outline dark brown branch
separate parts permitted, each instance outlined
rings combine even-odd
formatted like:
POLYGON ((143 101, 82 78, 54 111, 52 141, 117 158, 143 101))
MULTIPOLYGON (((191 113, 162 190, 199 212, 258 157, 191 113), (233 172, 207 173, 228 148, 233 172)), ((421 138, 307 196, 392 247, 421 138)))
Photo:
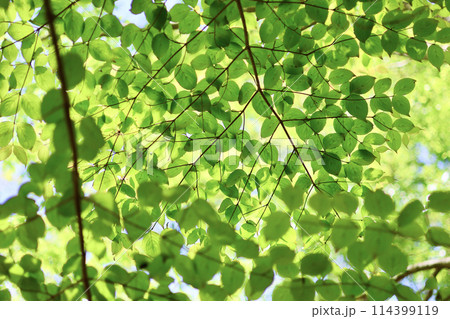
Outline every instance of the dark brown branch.
POLYGON ((408 266, 407 270, 403 273, 395 277, 395 280, 398 282, 410 275, 421 271, 432 269, 440 270, 443 269, 450 269, 450 257, 445 258, 428 260, 420 263, 419 263, 408 266))
POLYGON ((72 150, 72 158, 73 164, 72 175, 72 179, 74 191, 74 201, 77 218, 79 237, 81 256, 81 262, 82 278, 86 295, 88 300, 93 300, 89 289, 90 287, 87 273, 85 245, 84 241, 82 219, 81 215, 82 211, 81 204, 81 196, 80 181, 78 169, 78 160, 77 147, 74 127, 70 115, 70 101, 69 99, 64 67, 58 45, 58 37, 55 30, 54 21, 55 17, 51 8, 50 0, 45 0, 44 4, 47 15, 48 23, 53 45, 55 49, 55 54, 61 85, 64 108, 65 120, 68 131, 70 146, 72 150))

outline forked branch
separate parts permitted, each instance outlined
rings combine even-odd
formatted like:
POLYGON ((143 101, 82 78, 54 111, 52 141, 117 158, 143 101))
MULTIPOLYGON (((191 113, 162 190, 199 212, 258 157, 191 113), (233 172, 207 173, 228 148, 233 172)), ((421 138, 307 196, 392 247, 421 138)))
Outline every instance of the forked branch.
POLYGON ((264 93, 258 76, 257 67, 252 53, 249 39, 249 35, 242 5, 240 0, 236 0, 236 2, 240 16, 243 27, 245 40, 245 48, 249 55, 250 62, 252 66, 254 74, 255 79, 255 83, 257 87, 257 90, 268 107, 277 119, 283 130, 285 134, 292 146, 294 151, 301 162, 304 169, 315 188, 319 189, 318 188, 314 181, 299 153, 298 150, 281 118, 268 100, 264 93))

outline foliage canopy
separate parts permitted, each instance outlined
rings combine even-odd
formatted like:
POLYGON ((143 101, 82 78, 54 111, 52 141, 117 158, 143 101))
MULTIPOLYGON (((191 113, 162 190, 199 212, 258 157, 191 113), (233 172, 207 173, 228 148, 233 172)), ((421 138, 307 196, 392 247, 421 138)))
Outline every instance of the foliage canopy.
POLYGON ((419 129, 410 118, 416 80, 406 76, 397 79, 367 71, 369 63, 385 63, 399 56, 441 71, 448 67, 450 57, 446 49, 450 40, 449 1, 263 0, 184 0, 168 5, 161 1, 133 0, 128 7, 136 17, 146 16, 144 27, 120 19, 115 0, 21 0, 0 2, 0 160, 26 166, 29 178, 16 195, 0 205, 0 288, 0 300, 16 295, 27 300, 186 300, 198 296, 202 300, 264 299, 281 300, 385 300, 394 296, 397 300, 449 299, 448 274, 439 271, 450 267, 450 259, 420 259, 420 251, 427 251, 427 258, 437 257, 429 251, 444 251, 450 247, 450 236, 444 226, 450 208, 450 191, 437 189, 426 199, 399 203, 384 189, 386 173, 379 166, 386 153, 399 151, 419 129), (433 273, 423 288, 412 289, 423 280, 417 273, 433 273))

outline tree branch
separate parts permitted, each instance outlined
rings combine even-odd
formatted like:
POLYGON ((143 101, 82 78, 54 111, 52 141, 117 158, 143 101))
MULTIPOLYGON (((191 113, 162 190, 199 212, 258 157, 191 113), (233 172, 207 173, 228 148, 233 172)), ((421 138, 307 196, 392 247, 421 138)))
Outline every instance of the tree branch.
POLYGON ((81 256, 81 261, 82 279, 84 286, 86 295, 88 300, 92 300, 87 272, 86 260, 86 256, 81 213, 82 212, 81 205, 81 191, 79 182, 80 180, 78 170, 78 158, 76 140, 74 127, 70 115, 70 102, 67 90, 67 86, 64 67, 58 45, 58 37, 55 30, 54 21, 55 17, 51 8, 50 0, 44 0, 44 4, 47 16, 52 41, 54 48, 61 85, 64 108, 65 120, 68 131, 70 145, 72 152, 73 169, 72 170, 72 178, 74 193, 74 201, 79 233, 79 237, 81 256))
POLYGON ((398 282, 405 278, 406 277, 417 272, 418 272, 431 269, 441 270, 442 269, 450 269, 450 257, 445 258, 429 260, 419 263, 408 266, 407 270, 403 273, 395 277, 394 279, 398 282))
POLYGON ((240 0, 237 0, 236 2, 240 16, 243 27, 245 40, 245 48, 249 55, 250 62, 252 66, 254 74, 255 82, 257 90, 260 94, 262 98, 276 118, 284 131, 286 136, 291 144, 295 153, 300 160, 302 165, 315 188, 319 189, 318 188, 300 155, 297 148, 294 143, 283 121, 267 99, 263 91, 259 78, 256 65, 251 49, 249 38, 249 33, 247 27, 243 8, 240 0))

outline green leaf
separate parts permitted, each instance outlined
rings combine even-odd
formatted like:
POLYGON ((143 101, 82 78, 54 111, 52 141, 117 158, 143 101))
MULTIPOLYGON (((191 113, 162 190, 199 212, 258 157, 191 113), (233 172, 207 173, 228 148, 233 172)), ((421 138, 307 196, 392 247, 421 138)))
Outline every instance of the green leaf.
POLYGON ((165 34, 157 34, 152 40, 152 49, 154 54, 160 59, 161 59, 167 55, 169 51, 170 44, 169 40, 165 34))
POLYGON ((279 123, 277 118, 276 117, 272 117, 268 119, 265 119, 262 125, 261 130, 261 136, 262 138, 266 138, 272 136, 277 128, 279 123))
POLYGON ((401 139, 401 134, 396 131, 391 130, 386 134, 387 144, 392 150, 396 151, 400 149, 402 140, 401 139))
POLYGON ((373 86, 375 82, 375 78, 371 76, 359 76, 353 79, 350 83, 350 90, 352 93, 359 94, 363 94, 368 92, 373 86))
POLYGON ((184 34, 188 34, 195 31, 200 25, 200 17, 197 13, 193 11, 189 11, 185 17, 179 22, 179 25, 180 33, 184 34))
POLYGON ((251 300, 258 299, 264 292, 272 283, 274 278, 274 273, 272 269, 264 265, 260 265, 252 269, 245 291, 246 294, 250 301, 251 300))
POLYGON ((396 50, 399 45, 399 36, 397 32, 390 30, 388 30, 382 35, 381 40, 381 44, 383 48, 388 54, 389 56, 393 55, 391 54, 396 50))
POLYGON ((143 182, 145 183, 141 183, 139 187, 137 192, 139 203, 144 206, 157 206, 162 199, 162 191, 158 184, 157 184, 153 182, 143 182))
POLYGON ((17 126, 17 134, 20 145, 26 149, 32 149, 35 143, 36 139, 36 134, 33 127, 30 124, 26 123, 18 123, 17 126))
POLYGON ((345 295, 354 297, 358 296, 364 292, 365 283, 367 279, 364 273, 359 273, 353 270, 347 269, 343 269, 341 277, 342 286, 341 288, 345 295))
POLYGON ((354 152, 353 152, 350 159, 353 163, 364 166, 364 165, 368 165, 372 163, 375 159, 375 156, 370 152, 366 150, 358 150, 354 152))
POLYGON ((148 6, 148 2, 145 0, 133 0, 131 5, 131 9, 130 11, 134 14, 138 14, 143 12, 148 6))
POLYGON ((17 110, 18 112, 19 95, 17 94, 13 95, 9 95, 3 99, 0 105, 0 117, 4 117, 16 114, 17 110))
POLYGON ((450 236, 449 234, 444 228, 440 227, 430 227, 427 232, 426 234, 426 238, 429 243, 434 246, 439 246, 450 247, 450 236))
POLYGON ((194 266, 197 272, 198 279, 203 280, 201 281, 206 282, 212 279, 214 275, 218 272, 221 265, 218 248, 211 246, 207 246, 199 250, 198 250, 194 258, 194 266))
POLYGON ((64 29, 68 37, 74 42, 76 42, 81 36, 83 32, 84 28, 84 20, 82 15, 75 10, 69 10, 69 12, 65 15, 63 19, 64 21, 64 29))
POLYGON ((384 79, 377 80, 374 86, 374 90, 376 95, 383 93, 389 89, 392 83, 392 80, 389 78, 382 78, 384 79))
POLYGON ((353 182, 358 184, 361 182, 362 178, 362 167, 359 165, 351 162, 345 165, 344 166, 344 170, 346 175, 349 180, 353 182))
POLYGON ((215 42, 218 47, 224 48, 229 46, 231 41, 232 35, 231 31, 226 27, 217 27, 215 31, 215 42))
MULTIPOLYGON (((15 240, 16 238, 16 233, 15 229, 7 229, 0 232, 0 248, 7 248, 11 246, 15 240)), ((2 219, 5 217, 9 217, 0 215, 0 219, 2 219)))
POLYGON ((323 153, 322 158, 324 164, 323 166, 326 171, 331 174, 335 175, 339 175, 342 165, 340 158, 336 155, 336 154, 328 152, 330 153, 323 153))
POLYGON ((367 250, 370 252, 379 254, 382 251, 392 243, 394 238, 393 233, 388 224, 384 222, 376 222, 370 221, 366 224, 365 231, 364 243, 367 250))
POLYGON ((0 301, 11 301, 11 295, 9 291, 10 290, 5 289, 1 289, 3 290, 0 290, 0 301))
POLYGON ((341 289, 339 283, 335 281, 328 279, 324 279, 326 280, 319 280, 316 284, 316 290, 321 297, 325 300, 332 301, 337 300, 341 295, 341 289))
POLYGON ((358 207, 358 200, 353 194, 346 192, 341 192, 333 197, 333 206, 337 211, 346 213, 347 214, 353 214, 356 210, 358 207))
POLYGON ((14 126, 13 122, 7 121, 3 122, 0 122, 0 147, 4 147, 8 145, 11 140, 13 136, 14 130, 14 126))
POLYGON ((411 58, 415 60, 420 61, 425 57, 426 52, 428 48, 426 42, 415 38, 411 38, 407 40, 405 47, 408 54, 411 58))
POLYGON ((163 255, 169 255, 175 256, 179 255, 181 247, 184 245, 185 241, 183 236, 178 231, 170 229, 166 229, 161 232, 160 243, 160 250, 163 255))
POLYGON ((321 232, 324 228, 324 225, 319 217, 315 215, 304 215, 306 214, 302 215, 298 222, 298 224, 302 232, 309 236, 313 235, 313 234, 321 232))
POLYGON ((270 250, 270 255, 273 264, 291 264, 293 260, 295 257, 295 252, 288 248, 287 246, 283 245, 279 245, 275 246, 272 246, 270 250))
POLYGON ((298 209, 303 202, 303 197, 304 191, 301 187, 297 185, 293 186, 289 184, 281 188, 281 193, 279 197, 283 200, 290 211, 295 210, 293 209, 298 209))
POLYGON ((382 20, 382 25, 386 26, 395 30, 399 30, 405 28, 413 21, 414 17, 412 14, 402 12, 401 10, 397 9, 396 10, 392 10, 385 14, 382 20))
POLYGON ((350 245, 347 249, 347 257, 352 265, 356 268, 362 270, 369 264, 373 261, 373 257, 364 242, 354 242, 354 243, 350 245))
POLYGON ((324 216, 331 210, 332 206, 332 200, 328 195, 321 193, 316 193, 312 195, 311 195, 308 202, 309 206, 317 212, 320 214, 318 215, 324 216))
POLYGON ((384 276, 373 276, 369 281, 369 286, 367 290, 368 295, 375 299, 377 301, 383 301, 389 298, 393 295, 395 291, 395 287, 392 279, 384 276))
POLYGON ((200 300, 205 301, 223 301, 226 299, 227 295, 223 288, 217 285, 211 285, 209 284, 204 287, 203 286, 200 290, 199 297, 200 295, 200 300))
POLYGON ((306 278, 299 278, 293 279, 289 282, 287 284, 283 284, 276 287, 276 288, 280 287, 279 291, 281 290, 285 292, 284 296, 278 293, 274 290, 273 296, 272 300, 278 300, 283 301, 287 300, 300 301, 310 301, 314 300, 315 292, 315 285, 313 281, 309 278, 305 277, 306 278))
POLYGON ((95 204, 96 202, 96 212, 100 219, 110 225, 114 224, 118 224, 120 220, 119 217, 118 210, 113 194, 110 193, 98 192, 90 196, 90 197, 95 204))
POLYGON ((241 169, 240 169, 233 171, 228 177, 225 183, 226 188, 227 187, 230 187, 234 185, 244 178, 247 177, 247 173, 241 169))
POLYGON ((150 74, 152 70, 152 65, 147 55, 139 53, 140 54, 135 55, 134 60, 138 69, 142 70, 145 73, 150 74))
POLYGON ((146 290, 148 290, 150 284, 150 280, 147 274, 141 271, 139 271, 132 275, 131 274, 131 279, 127 281, 125 288, 125 291, 129 297, 133 300, 139 300, 144 297, 146 290))
POLYGON ((38 272, 41 268, 41 260, 38 259, 29 254, 27 254, 23 256, 22 257, 19 264, 26 272, 38 272))
POLYGON ((358 18, 354 24, 354 32, 357 39, 362 42, 366 42, 366 40, 370 37, 372 30, 374 26, 374 22, 366 17, 361 17, 363 18, 358 18))
POLYGON ((434 33, 438 24, 438 20, 430 18, 426 18, 418 20, 414 23, 413 30, 415 36, 422 37, 427 37, 434 33))
POLYGON ((190 210, 194 211, 197 216, 201 219, 205 221, 210 226, 217 223, 219 220, 215 211, 207 201, 200 199, 198 200, 197 200, 191 205, 190 210))
POLYGON ((111 49, 109 45, 104 41, 100 40, 94 40, 90 42, 89 43, 89 52, 93 58, 99 61, 108 61, 112 59, 111 49))
POLYGON ((33 32, 33 30, 34 30, 32 26, 26 23, 22 23, 19 22, 15 23, 11 23, 8 29, 8 34, 15 40, 20 41, 33 32))
POLYGON ((300 38, 297 32, 294 31, 289 28, 287 28, 284 34, 283 41, 284 46, 289 50, 293 49, 299 44, 300 38))
POLYGON ((409 237, 414 239, 418 239, 424 235, 425 235, 424 229, 415 221, 414 221, 410 223, 409 223, 405 226, 399 228, 399 232, 402 236, 409 237))
POLYGON ((287 232, 290 227, 290 218, 288 214, 281 212, 272 212, 271 215, 265 218, 265 225, 262 230, 262 234, 266 239, 268 241, 274 241, 280 238, 287 232))
MULTIPOLYGON (((373 117, 374 121, 375 122, 373 122, 377 128, 383 131, 387 131, 392 128, 392 119, 388 114, 384 113, 378 113, 373 117)), ((404 98, 403 95, 402 98, 404 98)))
POLYGON ((364 207, 371 215, 378 216, 382 218, 386 217, 394 211, 395 207, 391 197, 383 192, 383 191, 379 189, 374 192, 368 191, 365 197, 364 207))
POLYGON ((350 70, 344 69, 336 69, 331 72, 329 76, 329 80, 334 84, 343 84, 348 82, 354 75, 350 70))
POLYGON ((424 208, 421 202, 417 200, 412 200, 414 201, 409 202, 402 210, 397 220, 399 227, 403 227, 414 221, 418 216, 420 216, 424 208))
POLYGON ((360 227, 353 221, 349 219, 340 219, 333 224, 332 232, 330 239, 336 249, 340 249, 350 245, 356 241, 360 232, 360 227))
POLYGON ((221 280, 223 287, 227 294, 231 295, 236 292, 240 288, 241 288, 244 282, 245 278, 245 271, 241 264, 237 261, 233 261, 223 265, 223 268, 221 272, 221 280))
POLYGON ((160 235, 152 231, 151 231, 145 235, 143 241, 143 245, 145 252, 146 255, 152 258, 153 258, 157 257, 160 253, 160 235))
POLYGON ((439 70, 442 65, 443 65, 445 57, 443 49, 439 46, 435 44, 432 44, 428 49, 428 58, 431 64, 437 68, 439 70))
POLYGON ((330 149, 335 148, 342 144, 342 143, 344 140, 344 139, 341 134, 335 133, 331 133, 333 134, 326 135, 323 140, 324 147, 327 149, 330 149))
POLYGON ((352 94, 342 101, 342 105, 346 108, 349 113, 359 119, 363 119, 363 120, 367 117, 368 113, 368 107, 367 103, 363 97, 359 95, 353 94, 352 94))
POLYGON ((394 88, 394 94, 403 95, 405 95, 413 91, 415 86, 415 82, 417 82, 413 79, 407 78, 403 78, 397 82, 394 88))
POLYGON ((401 132, 403 132, 405 133, 410 131, 415 127, 413 123, 410 120, 401 118, 402 119, 398 119, 393 123, 393 127, 397 129, 401 132))
POLYGON ((436 41, 443 43, 449 43, 450 41, 450 28, 448 27, 442 29, 436 33, 436 41))
POLYGON ((14 145, 12 150, 14 155, 22 164, 27 165, 28 161, 28 159, 27 155, 25 151, 21 146, 15 145, 14 145))
MULTIPOLYGON (((183 19, 190 11, 189 7, 187 5, 179 3, 180 4, 175 4, 170 11, 171 20, 174 21, 179 22, 183 20, 183 19)), ((139 10, 135 11, 138 12, 139 10)))
POLYGON ((432 193, 431 193, 429 197, 428 198, 428 203, 427 207, 433 210, 441 212, 450 212, 450 191, 436 191, 432 193))
POLYGON ((118 18, 111 14, 107 14, 103 16, 102 16, 100 20, 100 26, 102 29, 108 36, 113 37, 117 37, 121 35, 122 31, 122 25, 118 19, 118 18))
POLYGON ((149 24, 156 28, 157 30, 161 30, 168 21, 168 14, 167 10, 165 6, 148 6, 145 10, 145 15, 147 20, 149 24))
POLYGON ((265 19, 260 28, 259 32, 261 40, 265 43, 269 43, 274 41, 279 33, 280 30, 269 20, 265 19))
POLYGON ((320 23, 325 23, 327 19, 328 15, 328 2, 325 0, 310 0, 306 3, 305 9, 310 18, 320 23))
POLYGON ((331 264, 327 256, 323 254, 317 253, 309 254, 302 258, 300 266, 302 274, 309 275, 313 276, 324 275, 330 272, 332 268, 331 264))
POLYGON ((255 88, 253 84, 248 82, 245 82, 241 87, 239 94, 238 100, 241 105, 247 103, 250 98, 255 91, 255 88))
POLYGON ((237 240, 233 245, 233 246, 236 250, 236 255, 239 257, 252 258, 256 258, 259 254, 259 247, 257 244, 250 240, 237 240))
POLYGON ((392 277, 405 271, 408 265, 408 258, 400 249, 395 246, 391 246, 389 247, 385 247, 378 259, 379 266, 385 271, 392 277))
POLYGON ((105 144, 100 128, 96 124, 95 120, 90 117, 86 117, 81 120, 80 131, 84 139, 79 151, 81 157, 87 160, 91 160, 95 158, 101 147, 105 144))
POLYGON ((197 76, 194 69, 189 65, 185 64, 183 64, 177 68, 175 77, 178 83, 184 88, 188 90, 191 90, 195 88, 197 84, 197 76))
POLYGON ((26 230, 26 235, 29 239, 33 241, 37 241, 38 238, 44 237, 46 229, 45 224, 42 218, 38 215, 35 216, 27 219, 27 220, 24 225, 24 229, 26 230))
POLYGON ((392 111, 392 103, 390 99, 387 95, 383 94, 378 94, 380 95, 375 95, 370 101, 370 105, 372 110, 375 112, 379 110, 390 112, 392 111))
POLYGON ((81 58, 78 54, 70 53, 64 55, 62 59, 63 61, 65 74, 66 78, 67 87, 70 91, 72 89, 79 83, 84 79, 85 73, 83 62, 81 58))
POLYGON ((409 287, 403 285, 397 284, 395 288, 396 292, 396 295, 399 301, 421 301, 422 299, 409 287))
POLYGON ((394 95, 394 97, 392 99, 392 103, 395 110, 401 114, 408 115, 409 117, 410 108, 410 104, 408 100, 408 99, 401 95, 394 95))
POLYGON ((264 87, 267 88, 271 88, 269 89, 275 88, 280 81, 280 77, 282 72, 282 68, 278 66, 279 67, 272 67, 267 70, 264 76, 264 87))

